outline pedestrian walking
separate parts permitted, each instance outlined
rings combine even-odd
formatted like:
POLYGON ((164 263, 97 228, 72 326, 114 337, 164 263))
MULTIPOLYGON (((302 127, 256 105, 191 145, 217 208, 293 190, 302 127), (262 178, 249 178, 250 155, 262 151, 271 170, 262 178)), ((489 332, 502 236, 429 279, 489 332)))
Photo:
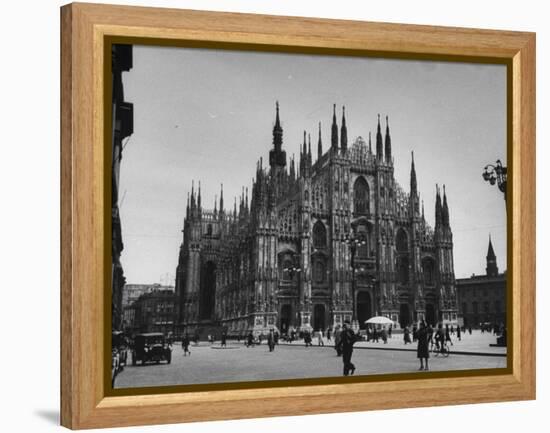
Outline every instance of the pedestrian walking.
POLYGON ((349 374, 353 375, 356 369, 355 365, 351 361, 352 356, 353 352, 353 346, 356 340, 356 336, 352 329, 349 328, 349 322, 344 322, 341 334, 340 339, 339 345, 341 346, 341 350, 343 359, 343 375, 348 376, 349 374))
POLYGON ((469 326, 468 331, 469 335, 472 335, 472 328, 473 327, 469 326))
POLYGON ((456 330, 457 334, 457 337, 458 341, 461 341, 461 327, 459 326, 458 325, 456 330))
POLYGON ((190 340, 188 335, 187 333, 183 336, 182 341, 182 348, 184 352, 184 356, 187 356, 187 354, 191 355, 191 353, 189 349, 190 340))
POLYGON ((330 342, 331 340, 332 335, 330 326, 328 329, 327 327, 327 334, 326 332, 327 337, 327 341, 330 342))
POLYGON ((383 340, 384 344, 387 344, 388 340, 387 332, 385 328, 386 327, 382 328, 380 335, 381 333, 382 342, 383 340))
POLYGON ((221 335, 221 347, 226 347, 226 345, 227 335, 225 331, 223 331, 221 335))
POLYGON ((318 346, 323 346, 325 345, 324 342, 323 330, 321 329, 319 329, 318 334, 318 346))
POLYGON ((449 326, 450 325, 446 324, 445 333, 445 339, 446 343, 448 341, 451 345, 452 347, 453 343, 451 339, 449 326))
POLYGON ((428 365, 429 351, 429 333, 424 320, 420 323, 420 327, 417 331, 417 357, 420 361, 420 366, 419 370, 423 370, 428 371, 429 369, 428 365))
POLYGON ((428 343, 430 347, 433 346, 434 338, 434 330, 432 326, 428 322, 427 327, 427 333, 428 343))
POLYGON ((268 335, 267 339, 269 351, 270 352, 274 351, 275 345, 275 337, 273 329, 271 329, 268 335))
POLYGON ((339 324, 335 327, 334 334, 334 338, 335 344, 334 346, 338 357, 342 355, 341 344, 340 346, 341 336, 341 332, 339 324))
POLYGON ((250 331, 247 337, 246 346, 248 348, 254 345, 254 338, 252 332, 250 331))
POLYGON ((404 329, 404 344, 412 344, 411 340, 410 331, 407 325, 404 329))
POLYGON ((388 331, 388 336, 391 340, 392 336, 392 326, 390 323, 388 331))
POLYGON ((415 342, 417 341, 417 327, 416 322, 414 325, 413 323, 412 334, 412 341, 415 342))
POLYGON ((303 336, 304 340, 305 346, 306 347, 312 346, 312 339, 311 334, 309 331, 305 331, 303 336))

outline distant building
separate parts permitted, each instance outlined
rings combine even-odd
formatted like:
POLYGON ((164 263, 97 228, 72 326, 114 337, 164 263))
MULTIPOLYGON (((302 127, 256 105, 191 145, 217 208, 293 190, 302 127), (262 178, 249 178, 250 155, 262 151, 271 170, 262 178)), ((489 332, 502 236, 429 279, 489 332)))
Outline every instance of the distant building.
POLYGON ((140 296, 146 293, 151 292, 157 290, 170 290, 175 291, 174 286, 165 286, 158 283, 151 284, 125 284, 122 294, 122 307, 123 309, 131 305, 138 300, 140 296))
POLYGON ((506 288, 506 272, 500 273, 499 274, 496 257, 490 237, 486 259, 487 262, 485 275, 473 275, 469 278, 457 279, 456 282, 459 311, 459 317, 462 319, 464 326, 479 327, 481 323, 488 323, 500 325, 506 323, 506 301, 507 297, 506 288))
POLYGON ((112 291, 112 330, 118 330, 122 329, 122 293, 125 282, 124 272, 120 261, 120 257, 123 247, 121 224, 119 212, 119 185, 120 165, 122 157, 123 140, 133 134, 133 104, 125 101, 124 96, 122 77, 122 72, 132 69, 132 46, 112 44, 112 95, 113 125, 112 138, 112 181, 111 200, 112 249, 111 253, 112 261, 111 277, 112 291))
POLYGON ((153 290, 153 291, 143 294, 134 302, 125 308, 125 316, 128 321, 126 330, 128 334, 133 334, 141 332, 161 332, 166 335, 174 330, 174 323, 176 316, 176 296, 174 290, 153 290))

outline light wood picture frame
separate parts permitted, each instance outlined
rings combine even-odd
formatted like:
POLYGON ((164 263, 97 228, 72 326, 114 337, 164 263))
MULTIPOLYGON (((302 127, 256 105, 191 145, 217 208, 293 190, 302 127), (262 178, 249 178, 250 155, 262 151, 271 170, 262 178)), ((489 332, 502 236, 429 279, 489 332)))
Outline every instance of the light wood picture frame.
POLYGON ((533 33, 241 14, 74 3, 61 7, 61 425, 75 429, 325 413, 535 399, 535 38, 533 33), (342 378, 338 383, 314 382, 293 386, 291 380, 277 386, 261 385, 237 388, 205 387, 187 392, 169 392, 156 388, 155 392, 115 395, 109 392, 108 356, 111 352, 104 336, 110 331, 110 303, 104 287, 110 284, 110 183, 106 174, 110 156, 105 151, 105 142, 110 140, 110 119, 105 62, 110 61, 111 43, 133 43, 147 40, 147 44, 308 53, 343 53, 347 55, 507 64, 508 70, 508 328, 508 368, 498 373, 432 374, 423 378, 404 375, 397 380, 385 374, 367 381, 356 378, 342 378))

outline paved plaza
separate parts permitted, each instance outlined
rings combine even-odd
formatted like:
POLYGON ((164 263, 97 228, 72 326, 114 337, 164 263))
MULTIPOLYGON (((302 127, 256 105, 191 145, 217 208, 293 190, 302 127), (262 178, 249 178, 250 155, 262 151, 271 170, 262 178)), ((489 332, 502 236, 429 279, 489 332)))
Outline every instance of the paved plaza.
MULTIPOLYGON (((274 352, 269 352, 267 345, 263 344, 248 348, 242 342, 228 341, 228 348, 220 348, 218 341, 212 345, 202 342, 197 346, 189 347, 193 355, 184 357, 181 346, 177 343, 173 348, 172 364, 128 365, 116 378, 115 388, 233 382, 248 381, 342 376, 342 358, 336 356, 336 352, 330 343, 323 347, 314 346, 306 348, 301 342, 277 345, 274 352)), ((403 345, 402 335, 394 335, 388 344, 360 342, 356 344, 352 360, 357 368, 355 375, 368 375, 388 373, 401 373, 418 372, 419 363, 416 357, 416 344, 403 345)), ((450 357, 431 356, 430 361, 430 371, 443 371, 494 368, 506 368, 506 348, 493 348, 488 345, 495 342, 495 336, 474 331, 473 335, 466 335, 461 342, 455 340, 450 357)))

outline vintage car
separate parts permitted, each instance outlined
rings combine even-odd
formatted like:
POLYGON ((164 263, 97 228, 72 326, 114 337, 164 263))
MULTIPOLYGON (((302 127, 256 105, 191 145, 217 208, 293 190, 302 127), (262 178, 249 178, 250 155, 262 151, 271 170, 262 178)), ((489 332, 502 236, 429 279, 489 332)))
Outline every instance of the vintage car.
POLYGON ((144 333, 135 335, 132 353, 132 365, 136 365, 139 360, 143 364, 150 362, 160 363, 160 361, 166 361, 169 365, 171 361, 171 354, 172 350, 171 345, 167 343, 162 333, 144 333))

